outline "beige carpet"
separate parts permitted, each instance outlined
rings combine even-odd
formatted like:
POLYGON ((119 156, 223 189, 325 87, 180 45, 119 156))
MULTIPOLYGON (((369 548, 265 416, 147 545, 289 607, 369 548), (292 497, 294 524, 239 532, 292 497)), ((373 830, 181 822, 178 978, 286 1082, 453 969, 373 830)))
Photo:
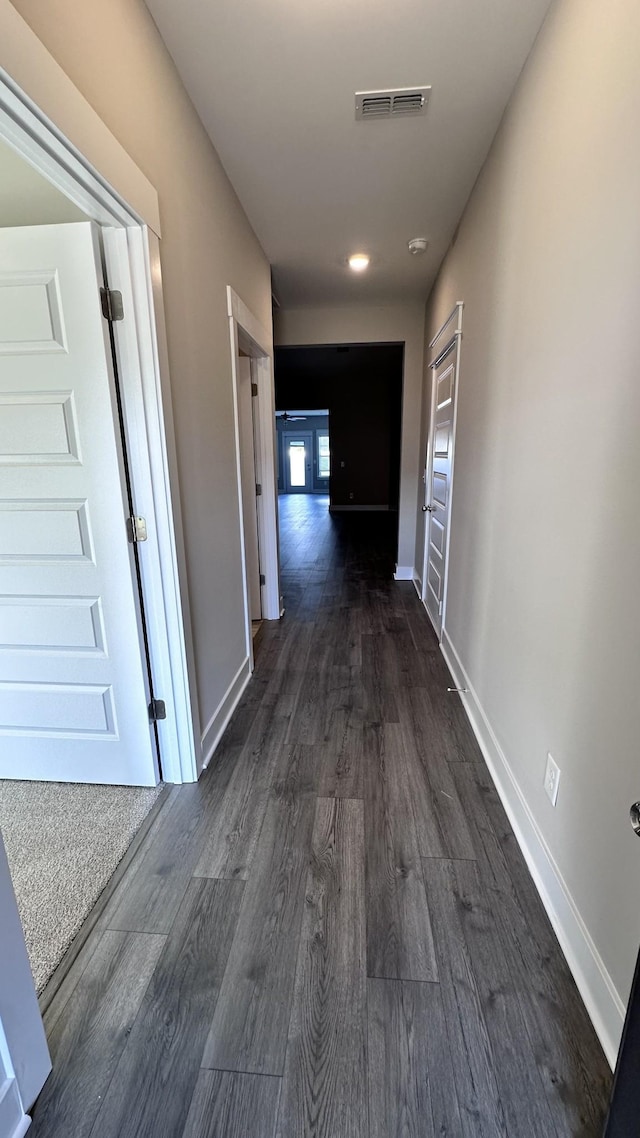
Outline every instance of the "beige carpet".
POLYGON ((34 782, 0 781, 0 828, 6 849, 36 987, 41 991, 113 873, 162 788, 142 788, 34 782))

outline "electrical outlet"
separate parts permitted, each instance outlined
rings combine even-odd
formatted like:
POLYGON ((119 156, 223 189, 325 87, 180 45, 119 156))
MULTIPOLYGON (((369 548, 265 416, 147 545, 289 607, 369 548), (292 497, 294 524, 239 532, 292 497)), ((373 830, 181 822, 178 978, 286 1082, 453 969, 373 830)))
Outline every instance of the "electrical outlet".
POLYGON ((553 806, 556 806, 561 771, 557 764, 550 753, 548 753, 544 781, 544 788, 553 806))

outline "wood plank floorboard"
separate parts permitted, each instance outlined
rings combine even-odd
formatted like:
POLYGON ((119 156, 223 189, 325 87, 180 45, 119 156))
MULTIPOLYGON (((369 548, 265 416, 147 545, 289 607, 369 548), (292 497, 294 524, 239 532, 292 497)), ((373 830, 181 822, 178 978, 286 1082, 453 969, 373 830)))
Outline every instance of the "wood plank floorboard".
POLYGON ((248 883, 227 969, 204 1053, 203 1067, 242 1071, 261 1074, 281 1075, 283 1071, 299 935, 304 904, 304 892, 314 815, 317 760, 313 748, 302 746, 287 747, 282 766, 271 793, 254 860, 255 868, 248 883))
POLYGON ((382 978, 433 981, 438 978, 429 911, 425 891, 409 787, 402 749, 401 735, 397 726, 388 724, 369 727, 365 735, 366 888, 367 900, 367 949, 368 975, 382 978))
POLYGON ((438 857, 476 860, 476 850, 473 837, 451 768, 443 755, 439 729, 434 729, 431 700, 424 688, 410 688, 400 692, 401 730, 419 851, 423 857, 438 857))
POLYGON ((498 1089, 493 1055, 469 953, 460 923, 456 899, 455 862, 428 858, 424 863, 425 882, 432 914, 447 1032, 447 1038, 456 1074, 456 1085, 461 1117, 461 1134, 466 1138, 510 1138, 498 1089))
POLYGON ((194 876, 247 880, 264 817, 275 766, 282 749, 289 724, 289 717, 275 717, 269 709, 263 709, 254 720, 248 739, 238 758, 218 810, 217 824, 208 826, 194 876))
MULTIPOLYGON (((509 1138, 555 1138, 557 1133, 525 1024, 519 999, 500 936, 496 932, 494 917, 487 903, 478 865, 468 861, 440 862, 448 876, 448 911, 443 930, 451 936, 460 929, 463 935, 491 1051, 498 1094, 509 1138)), ((449 940, 448 951, 453 951, 449 940)))
POLYGON ((364 814, 362 801, 318 798, 293 1001, 276 1138, 317 1138, 336 1134, 344 1138, 368 1138, 366 1086, 366 987, 364 862, 364 814))
POLYGON ((368 979, 369 1138, 391 1138, 401 1134, 405 1138, 456 1138, 462 1131, 456 1088, 456 1075, 447 1044, 445 1017, 439 984, 368 979))
POLYGON ((48 1138, 86 1138, 91 1132, 97 1115, 126 1045, 146 990, 166 941, 164 936, 106 931, 96 938, 96 948, 75 989, 73 995, 48 1031, 48 1040, 53 1066, 53 1071, 40 1097, 30 1134, 48 1138))
POLYGON ((273 1138, 280 1093, 281 1080, 275 1077, 222 1071, 200 1070, 182 1138, 273 1138))
POLYGON ((175 788, 118 877, 63 971, 45 1018, 55 1068, 33 1112, 33 1135, 42 1138, 600 1138, 612 1076, 470 728, 428 617, 411 582, 394 582, 396 518, 386 514, 329 514, 326 497, 291 494, 279 502, 284 618, 264 623, 255 645, 255 672, 200 783, 175 788))
POLYGON ((529 1038, 535 1042, 536 1060, 547 1096, 553 1107, 558 1135, 567 1138, 575 1134, 601 1134, 604 1123, 612 1075, 600 1048, 550 923, 542 908, 505 813, 486 769, 475 764, 455 764, 454 775, 464 805, 473 812, 477 849, 484 864, 483 877, 489 900, 490 911, 500 930, 500 948, 516 982, 519 999, 529 1038))
POLYGON ((231 776, 236 758, 236 748, 232 748, 216 759, 215 765, 198 784, 181 787, 180 794, 168 805, 164 824, 159 826, 154 840, 146 845, 143 856, 130 865, 118 889, 106 907, 100 920, 100 927, 119 930, 159 933, 168 933, 188 887, 197 861, 204 832, 231 776))
POLYGON ((101 1106, 91 1138, 157 1138, 161 1135, 179 1135, 184 1127, 197 1078, 207 1033, 225 969, 245 887, 243 882, 213 881, 203 879, 191 881, 151 980, 122 1056, 101 1106))
POLYGON ((318 794, 323 797, 340 797, 356 799, 363 799, 364 759, 364 726, 359 709, 339 707, 334 711, 331 723, 329 738, 315 749, 318 756, 319 773, 318 794))

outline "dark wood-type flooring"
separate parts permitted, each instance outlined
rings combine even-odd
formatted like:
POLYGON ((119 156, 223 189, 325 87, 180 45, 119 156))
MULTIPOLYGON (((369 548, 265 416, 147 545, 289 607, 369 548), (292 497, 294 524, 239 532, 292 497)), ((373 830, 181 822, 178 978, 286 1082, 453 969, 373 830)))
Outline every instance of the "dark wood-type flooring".
POLYGON ((259 632, 255 674, 200 784, 172 789, 47 1008, 45 1020, 55 1069, 34 1111, 33 1138, 548 1138, 600 1138, 611 1075, 463 712, 427 617, 411 584, 392 581, 391 519, 384 515, 328 516, 326 498, 300 495, 281 500, 282 565, 286 615, 259 632))

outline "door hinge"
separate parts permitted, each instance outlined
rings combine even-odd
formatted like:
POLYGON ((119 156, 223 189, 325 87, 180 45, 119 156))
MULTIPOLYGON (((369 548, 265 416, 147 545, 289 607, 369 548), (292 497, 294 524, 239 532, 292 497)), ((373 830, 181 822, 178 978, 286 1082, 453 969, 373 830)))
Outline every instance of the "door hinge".
POLYGON ((163 720, 167 719, 166 706, 165 701, 153 697, 148 706, 149 716, 150 722, 154 723, 163 720))
POLYGON ((102 287, 100 290, 102 313, 105 319, 111 323, 124 320, 124 311, 122 293, 117 290, 113 290, 102 287))
POLYGON ((146 518, 139 516, 131 516, 126 519, 127 533, 128 541, 132 544, 143 542, 147 540, 147 531, 146 518))
POLYGON ((266 579, 265 574, 261 573, 260 572, 259 578, 259 582, 262 587, 266 584, 266 579))
POLYGON ((256 496, 261 496, 262 494, 262 488, 261 484, 257 483, 256 486, 256 496))
POLYGON ((258 395, 258 387, 257 383, 253 382, 251 384, 251 393, 252 397, 257 397, 258 395))

